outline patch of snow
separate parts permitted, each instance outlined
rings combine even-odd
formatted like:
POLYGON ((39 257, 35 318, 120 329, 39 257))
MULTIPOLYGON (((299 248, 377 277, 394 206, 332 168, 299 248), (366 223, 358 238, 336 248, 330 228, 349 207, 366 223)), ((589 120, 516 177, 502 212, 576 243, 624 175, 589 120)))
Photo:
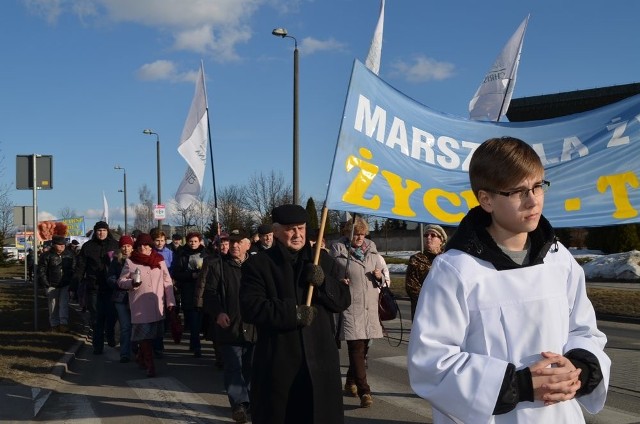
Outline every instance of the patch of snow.
POLYGON ((587 279, 604 279, 627 280, 635 280, 639 278, 640 274, 640 251, 634 249, 633 251, 599 256, 588 262, 582 265, 587 279))
MULTIPOLYGON (((640 251, 636 250, 620 253, 608 255, 604 255, 602 251, 584 249, 570 248, 569 250, 575 258, 590 258, 592 260, 582 265, 587 280, 600 279, 623 280, 635 280, 640 279, 640 251)), ((390 251, 388 252, 383 252, 384 256, 407 259, 417 251, 390 251)), ((406 264, 388 264, 389 272, 395 274, 402 274, 406 273, 406 264)))

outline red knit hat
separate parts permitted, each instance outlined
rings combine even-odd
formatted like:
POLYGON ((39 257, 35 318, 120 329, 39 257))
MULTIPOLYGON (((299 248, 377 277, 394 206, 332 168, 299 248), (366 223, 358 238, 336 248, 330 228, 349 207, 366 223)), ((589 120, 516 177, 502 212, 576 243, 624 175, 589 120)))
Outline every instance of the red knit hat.
POLYGON ((125 245, 129 245, 133 246, 134 242, 132 237, 128 235, 124 235, 120 237, 119 242, 119 247, 121 248, 125 245))
POLYGON ((141 233, 136 239, 134 247, 137 248, 143 245, 147 245, 151 247, 155 246, 154 245, 154 242, 150 235, 146 233, 141 233))

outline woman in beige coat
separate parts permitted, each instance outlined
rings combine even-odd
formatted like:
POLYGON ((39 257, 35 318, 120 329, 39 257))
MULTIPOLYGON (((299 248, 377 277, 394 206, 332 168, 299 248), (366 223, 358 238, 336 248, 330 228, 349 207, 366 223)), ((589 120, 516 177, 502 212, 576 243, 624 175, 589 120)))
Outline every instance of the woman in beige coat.
POLYGON ((351 296, 351 305, 342 313, 337 330, 341 340, 346 340, 348 349, 349 363, 345 387, 346 393, 352 396, 359 396, 363 408, 370 407, 372 403, 371 390, 367 382, 365 358, 370 340, 383 337, 383 332, 378 315, 378 304, 379 286, 385 282, 381 267, 380 256, 373 242, 364 238, 368 233, 368 225, 362 218, 356 217, 355 223, 349 222, 343 232, 343 237, 332 245, 331 252, 336 261, 334 277, 343 280, 349 285, 351 296))

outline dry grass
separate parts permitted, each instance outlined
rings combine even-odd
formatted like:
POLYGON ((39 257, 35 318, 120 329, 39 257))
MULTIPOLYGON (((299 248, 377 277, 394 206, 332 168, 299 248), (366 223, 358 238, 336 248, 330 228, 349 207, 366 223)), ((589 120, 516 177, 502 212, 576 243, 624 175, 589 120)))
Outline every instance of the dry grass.
POLYGON ((587 293, 597 313, 618 316, 640 318, 640 290, 630 290, 599 288, 588 288, 587 293))
MULTIPOLYGON (((47 377, 53 367, 61 358, 77 341, 73 334, 54 333, 49 331, 47 304, 43 289, 39 290, 37 299, 38 309, 38 331, 34 331, 34 292, 32 284, 23 282, 13 283, 1 282, 0 290, 0 384, 14 384, 37 385, 37 381, 47 377)), ((15 270, 3 267, 0 271, 0 279, 10 277, 15 270)), ((79 326, 80 318, 70 310, 70 317, 73 324, 74 318, 79 326)))
MULTIPOLYGON (((628 290, 608 288, 588 288, 587 291, 588 296, 592 303, 597 314, 611 315, 625 317, 640 318, 640 290, 628 290)), ((407 297, 404 285, 404 277, 400 276, 396 277, 392 277, 391 289, 396 297, 407 297)))

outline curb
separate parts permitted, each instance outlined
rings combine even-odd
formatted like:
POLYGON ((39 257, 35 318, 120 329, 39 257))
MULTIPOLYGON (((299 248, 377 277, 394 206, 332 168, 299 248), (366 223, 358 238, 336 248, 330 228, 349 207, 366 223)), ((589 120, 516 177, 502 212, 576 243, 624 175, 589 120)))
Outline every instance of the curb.
MULTIPOLYGON (((76 336, 77 341, 60 359, 52 368, 51 373, 53 376, 61 379, 68 371, 68 366, 76 357, 77 352, 79 351, 84 344, 84 336, 76 336)), ((33 411, 34 411, 33 417, 36 417, 51 395, 52 391, 48 389, 32 388, 34 407, 33 411)))
POLYGON ((596 320, 615 322, 621 323, 640 324, 640 317, 632 317, 622 316, 607 314, 596 313, 596 320))

